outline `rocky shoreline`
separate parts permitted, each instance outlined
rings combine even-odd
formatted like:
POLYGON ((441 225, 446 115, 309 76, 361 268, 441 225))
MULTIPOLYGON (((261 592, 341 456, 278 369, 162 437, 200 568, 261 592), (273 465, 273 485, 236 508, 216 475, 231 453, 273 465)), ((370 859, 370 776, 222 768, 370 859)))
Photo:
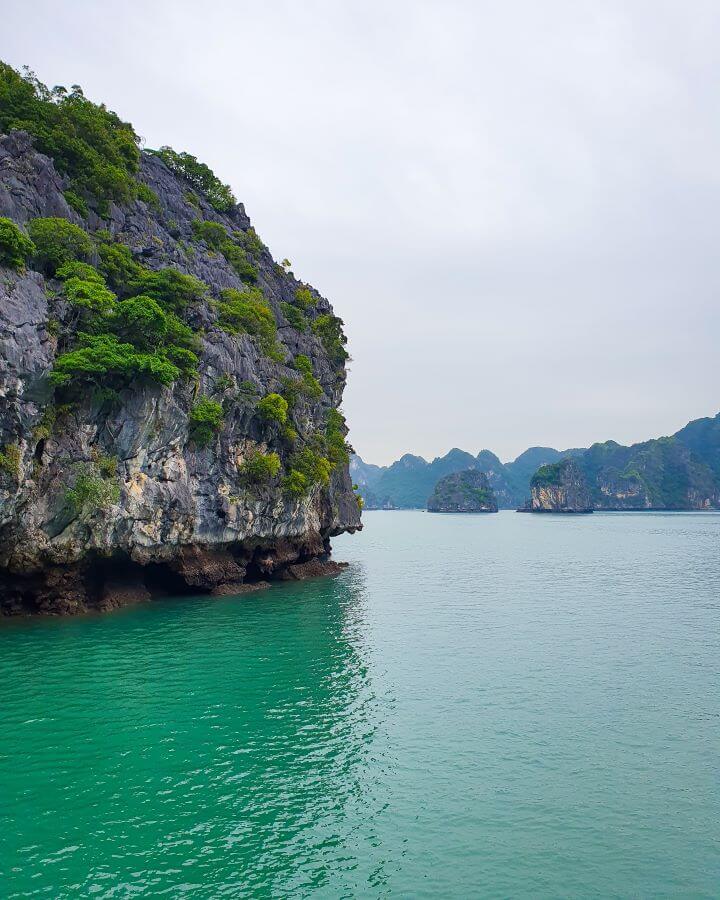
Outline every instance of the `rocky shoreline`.
POLYGON ((192 547, 168 565, 141 566, 128 560, 112 559, 87 560, 75 567, 50 567, 34 575, 3 576, 1 613, 6 616, 39 615, 56 616, 108 611, 169 596, 240 596, 270 588, 274 582, 300 580, 339 575, 349 564, 331 559, 329 553, 305 553, 287 544, 256 548, 250 560, 239 545, 225 549, 192 547))

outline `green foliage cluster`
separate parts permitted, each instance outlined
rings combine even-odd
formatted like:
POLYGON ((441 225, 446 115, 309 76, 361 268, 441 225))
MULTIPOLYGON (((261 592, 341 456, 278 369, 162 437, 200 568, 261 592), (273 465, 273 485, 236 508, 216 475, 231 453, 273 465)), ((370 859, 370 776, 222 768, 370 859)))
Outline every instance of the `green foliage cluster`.
POLYGON ((83 229, 64 218, 50 217, 33 219, 28 224, 29 235, 35 246, 34 262, 46 274, 53 276, 64 264, 79 260, 88 260, 94 252, 94 244, 91 238, 83 229))
POLYGON ((151 207, 156 211, 160 211, 161 207, 159 197, 155 191, 143 182, 138 182, 136 186, 136 194, 137 198, 151 207))
POLYGON ((283 425, 287 422, 288 414, 288 402, 284 397, 276 393, 270 393, 258 401, 256 409, 259 416, 264 420, 269 422, 273 421, 283 425))
POLYGON ((311 359, 305 355, 299 353, 294 360, 294 367, 302 375, 301 388, 302 392, 312 399, 318 399, 323 396, 323 390, 319 381, 314 377, 311 359))
POLYGON ((87 218, 89 212, 87 202, 74 191, 70 189, 66 189, 63 193, 66 201, 71 208, 83 218, 87 218))
POLYGON ((292 327, 298 331, 303 332, 307 330, 307 321, 301 310, 289 303, 283 301, 280 305, 284 316, 292 327))
POLYGON ((112 236, 107 232, 99 231, 95 233, 95 238, 99 241, 98 250, 99 261, 98 265, 101 272, 111 287, 118 292, 130 284, 140 275, 142 268, 134 259, 130 248, 121 243, 114 243, 112 236))
POLYGON ((234 376, 226 373, 222 373, 215 379, 214 390, 215 393, 223 394, 235 388, 236 384, 234 376))
POLYGON ((36 249, 34 244, 10 218, 0 217, 0 265, 19 270, 23 269, 28 261, 35 253, 36 249))
POLYGON ((327 413, 326 417, 325 440, 326 454, 333 466, 349 464, 349 453, 353 451, 346 441, 347 428, 344 416, 336 408, 330 408, 327 413))
POLYGON ((273 452, 266 453, 259 450, 256 450, 249 453, 245 460, 240 468, 241 475, 248 481, 254 484, 263 484, 267 483, 276 477, 281 467, 281 462, 277 453, 273 452))
POLYGON ((8 444, 0 454, 0 471, 8 474, 17 479, 20 473, 20 468, 21 454, 19 444, 8 444))
POLYGON ((151 270, 141 267, 141 271, 137 278, 129 284, 129 294, 141 293, 154 299, 165 308, 175 313, 182 313, 192 304, 200 300, 207 293, 207 287, 203 282, 193 276, 182 273, 173 267, 169 267, 158 270, 151 270))
POLYGON ((76 515, 87 512, 91 513, 99 509, 107 509, 118 502, 120 495, 120 486, 115 478, 115 466, 102 465, 109 458, 105 458, 99 462, 83 463, 76 466, 76 473, 73 486, 65 491, 65 502, 76 515))
MULTIPOLYGON (((197 340, 191 329, 170 309, 151 296, 140 294, 118 301, 115 294, 108 289, 103 275, 87 263, 69 262, 57 269, 57 276, 64 281, 64 291, 69 301, 83 310, 85 330, 78 335, 78 346, 60 355, 57 359, 51 381, 60 386, 76 382, 92 382, 98 384, 108 378, 126 383, 140 376, 167 385, 182 375, 191 375, 197 368, 197 340)), ((170 279, 163 277, 166 270, 156 273, 139 268, 138 283, 166 287, 175 283, 172 273, 170 279)), ((171 306, 183 305, 175 290, 158 289, 155 293, 171 306)))
POLYGON ((155 351, 168 346, 193 352, 197 346, 195 337, 191 329, 172 312, 166 310, 155 298, 145 295, 140 295, 117 302, 114 310, 112 325, 114 331, 119 337, 130 341, 139 349, 147 351, 155 351))
POLYGON ((194 443, 200 447, 207 446, 221 429, 223 424, 224 412, 221 404, 209 397, 201 397, 193 406, 189 415, 189 434, 194 443))
POLYGON ((316 305, 317 299, 308 288, 304 287, 296 289, 295 296, 295 302, 298 307, 305 312, 316 305))
POLYGON ((63 87, 47 88, 28 69, 23 76, 6 64, 0 63, 0 132, 22 129, 33 135, 37 149, 52 158, 58 171, 70 178, 71 189, 80 202, 93 201, 101 215, 106 213, 109 201, 126 202, 136 196, 137 184, 134 176, 138 169, 140 156, 137 137, 131 125, 123 122, 103 105, 98 105, 85 98, 80 87, 74 84, 69 91, 63 87))
POLYGON ((210 249, 219 250, 224 242, 228 241, 228 236, 227 231, 223 225, 212 221, 202 220, 196 220, 192 222, 192 228, 194 239, 203 241, 210 249))
POLYGON ((305 447, 293 453, 290 462, 290 469, 283 482, 283 488, 287 493, 297 497, 304 495, 316 484, 328 485, 333 466, 330 461, 309 447, 305 447))
POLYGON ((221 293, 222 300, 217 303, 218 316, 218 325, 226 331, 233 334, 246 333, 254 337, 263 353, 273 359, 280 361, 284 358, 276 340, 277 328, 274 317, 261 291, 255 287, 244 291, 233 289, 226 289, 221 293))
POLYGON ((172 266, 157 270, 153 270, 143 266, 134 259, 130 248, 119 242, 115 242, 108 232, 97 232, 95 236, 98 240, 99 268, 109 284, 122 298, 142 293, 153 298, 166 308, 178 313, 183 312, 187 307, 203 298, 208 293, 207 285, 193 276, 181 272, 172 266))
POLYGON ((188 181, 194 188, 201 191, 206 197, 211 206, 219 212, 228 212, 235 206, 237 202, 229 186, 224 184, 219 180, 208 166, 200 162, 193 156, 185 152, 177 152, 168 146, 162 146, 159 151, 154 151, 165 163, 171 171, 188 181))
POLYGON ((226 239, 219 248, 225 257, 241 280, 249 284, 253 284, 257 281, 258 275, 257 269, 249 259, 245 250, 236 244, 231 239, 226 239))
POLYGON ((283 491, 293 497, 301 497, 307 494, 309 487, 308 480, 304 474, 296 469, 292 468, 285 477, 282 482, 283 491))
POLYGON ((530 484, 531 487, 549 487, 561 485, 561 476, 566 466, 567 460, 560 460, 559 462, 544 465, 539 468, 532 477, 530 484))
POLYGON ((99 384, 109 377, 126 383, 138 378, 146 378, 167 386, 181 376, 181 370, 165 354, 139 352, 133 344, 120 342, 115 335, 107 333, 95 335, 79 332, 77 347, 60 355, 50 376, 50 382, 58 387, 76 382, 93 382, 99 384))
POLYGON ((55 276, 64 281, 64 293, 68 300, 74 305, 82 308, 93 316, 110 316, 115 306, 115 296, 106 286, 104 279, 97 270, 88 264, 76 261, 66 263, 58 268, 55 276))
POLYGON ((193 234, 196 240, 201 240, 211 249, 222 253, 241 279, 247 283, 253 284, 257 281, 258 273, 256 268, 248 257, 248 253, 254 252, 250 248, 256 249, 258 245, 262 249, 262 244, 252 230, 252 235, 236 230, 230 238, 225 227, 221 223, 205 220, 195 220, 192 224, 193 234))
POLYGON ((237 230, 233 232, 233 238, 236 244, 243 248, 250 256, 256 257, 261 255, 265 249, 265 246, 253 227, 251 226, 245 231, 237 230))
POLYGON ((61 404, 59 405, 51 404, 44 409, 43 414, 33 432, 33 436, 36 441, 48 439, 52 434, 57 420, 71 411, 72 407, 70 404, 61 404))
POLYGON ((347 339, 342 329, 343 323, 339 317, 329 314, 322 314, 312 322, 312 331, 321 341, 330 360, 338 365, 343 363, 349 358, 345 347, 347 339))

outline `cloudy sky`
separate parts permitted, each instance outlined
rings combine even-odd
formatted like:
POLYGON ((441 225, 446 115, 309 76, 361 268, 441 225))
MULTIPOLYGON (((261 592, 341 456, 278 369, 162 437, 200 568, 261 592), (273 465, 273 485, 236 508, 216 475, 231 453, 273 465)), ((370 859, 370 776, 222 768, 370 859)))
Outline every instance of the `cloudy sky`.
POLYGON ((456 445, 473 452, 486 447, 509 459, 530 445, 582 446, 608 438, 629 442, 673 432, 689 419, 718 412, 720 317, 720 119, 718 103, 720 8, 718 2, 645 0, 508 0, 504 2, 341 2, 155 2, 58 2, 5 0, 0 56, 15 66, 29 64, 46 83, 77 84, 132 122, 150 147, 166 143, 197 155, 231 184, 276 258, 290 257, 297 275, 318 287, 345 321, 352 358, 345 407, 355 448, 367 460, 384 464, 408 451, 431 458, 456 445))

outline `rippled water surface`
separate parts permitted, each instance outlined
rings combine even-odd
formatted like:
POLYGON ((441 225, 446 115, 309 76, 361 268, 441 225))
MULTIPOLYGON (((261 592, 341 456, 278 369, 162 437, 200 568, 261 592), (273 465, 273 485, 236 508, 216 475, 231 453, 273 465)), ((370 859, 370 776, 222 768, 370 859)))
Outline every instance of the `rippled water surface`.
POLYGON ((93 618, 0 622, 0 895, 252 897, 464 897, 717 896, 720 892, 720 514, 597 514, 588 517, 444 516, 414 512, 366 513, 364 533, 335 540, 336 556, 352 563, 340 578, 284 586, 242 598, 167 600, 93 618))

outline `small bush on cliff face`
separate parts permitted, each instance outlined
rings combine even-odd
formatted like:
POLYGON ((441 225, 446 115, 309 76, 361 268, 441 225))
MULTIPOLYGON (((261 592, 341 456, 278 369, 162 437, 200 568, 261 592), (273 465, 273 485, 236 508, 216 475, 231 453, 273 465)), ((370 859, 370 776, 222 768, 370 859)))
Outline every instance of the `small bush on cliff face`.
POLYGON ((276 393, 270 393, 261 399, 258 403, 256 409, 261 418, 266 421, 276 421, 282 425, 286 424, 288 412, 288 404, 284 397, 276 393))
POLYGON ((161 207, 159 198, 157 194, 154 190, 144 183, 138 182, 136 186, 136 193, 137 199, 143 202, 156 211, 160 211, 161 207))
POLYGON ((233 232, 233 237, 236 243, 240 245, 248 254, 255 257, 260 256, 265 249, 265 246, 253 227, 249 227, 245 232, 237 230, 233 232))
POLYGON ((0 216, 0 264, 18 270, 23 269, 28 259, 35 254, 35 245, 18 227, 12 220, 0 216))
POLYGON ((290 469, 287 476, 283 480, 283 490, 292 496, 299 497, 306 495, 314 484, 328 485, 333 467, 329 460, 323 457, 307 446, 292 455, 290 469))
POLYGON ((291 461, 291 467, 305 476, 308 485, 317 484, 328 485, 333 467, 329 460, 314 451, 310 447, 306 447, 301 450, 293 454, 291 461))
POLYGON ((107 509, 118 502, 120 495, 120 486, 114 478, 114 472, 110 475, 102 474, 96 463, 86 463, 78 467, 73 487, 65 491, 65 500, 76 515, 85 512, 93 512, 98 509, 107 509))
POLYGON ((145 295, 141 295, 121 301, 117 306, 114 317, 114 329, 120 338, 131 342, 139 349, 152 350, 156 348, 166 339, 168 328, 168 315, 154 299, 145 295))
POLYGON ((338 365, 344 362, 349 358, 344 346, 348 340, 342 330, 343 321, 334 315, 323 314, 312 322, 312 332, 320 339, 329 358, 338 365))
POLYGON ((71 208, 83 218, 87 218, 88 214, 88 207, 86 201, 73 190, 68 189, 63 192, 65 200, 71 208))
POLYGON ((61 86, 50 90, 27 69, 22 76, 7 64, 0 64, 0 134, 23 128, 33 136, 37 149, 52 158, 58 171, 71 178, 71 188, 78 198, 93 198, 100 212, 106 211, 109 200, 121 202, 129 200, 135 195, 136 187, 134 176, 139 164, 140 152, 137 145, 138 139, 130 125, 121 121, 116 114, 86 99, 80 87, 75 84, 69 91, 61 86))
POLYGON ((65 282, 64 287, 65 296, 74 305, 86 310, 93 316, 108 316, 113 311, 116 299, 114 294, 106 288, 104 278, 90 265, 75 261, 64 264, 57 271, 56 276, 65 282))
POLYGON ((295 301, 298 307, 304 311, 316 305, 317 300, 316 299, 308 288, 298 288, 295 293, 295 301))
POLYGON ((267 453, 260 451, 252 451, 247 457, 240 469, 241 474, 245 479, 254 484, 263 484, 267 483, 277 476, 281 466, 279 455, 273 452, 267 453))
POLYGON ((143 294, 156 300, 167 309, 179 314, 191 304, 203 298, 207 292, 207 287, 203 282, 191 275, 187 275, 172 267, 162 269, 154 271, 140 267, 140 274, 130 282, 131 294, 143 294))
POLYGON ((192 408, 189 415, 189 431, 191 439, 200 447, 207 446, 221 429, 223 422, 223 409, 221 404, 208 397, 202 397, 192 408))
POLYGON ((281 307, 283 314, 290 325, 298 331, 303 332, 307 330, 307 321, 302 313, 298 308, 287 302, 281 302, 281 307))
POLYGON ((137 378, 144 378, 167 386, 181 376, 180 368, 172 363, 163 353, 141 353, 131 343, 122 343, 112 334, 91 335, 80 333, 78 337, 80 346, 59 356, 50 377, 51 383, 57 386, 86 382, 101 385, 109 378, 126 384, 137 378))
POLYGON ((219 250, 222 244, 228 240, 227 230, 220 224, 212 221, 196 220, 192 222, 192 230, 195 238, 204 242, 210 249, 219 250))
POLYGON ((98 251, 100 259, 99 268, 112 288, 120 293, 136 280, 142 274, 142 268, 133 258, 130 248, 120 243, 113 243, 111 237, 109 241, 102 241, 99 246, 98 251))
POLYGON ((211 206, 221 212, 229 212, 237 202, 229 186, 224 184, 219 180, 208 166, 200 162, 193 156, 185 152, 178 153, 168 146, 164 146, 155 152, 173 172, 183 178, 196 188, 203 192, 211 206))
POLYGON ((36 248, 34 258, 39 267, 49 275, 54 275, 61 266, 75 260, 87 260, 93 252, 94 248, 92 240, 82 229, 65 219, 50 217, 31 220, 28 225, 29 234, 36 248))
POLYGON ((302 391, 309 397, 313 399, 318 399, 323 396, 323 390, 321 385, 314 375, 311 360, 306 355, 300 354, 295 357, 294 362, 294 366, 298 372, 302 375, 302 391))
POLYGON ((240 291, 233 289, 227 289, 222 292, 222 299, 217 305, 219 326, 230 333, 247 333, 253 336, 264 353, 274 359, 282 358, 282 354, 279 350, 276 339, 277 329, 275 319, 262 294, 258 289, 250 289, 246 291, 240 291))
POLYGON ((21 454, 19 445, 15 444, 8 444, 0 454, 0 471, 8 474, 17 479, 20 473, 20 468, 21 454))
POLYGON ((303 497, 308 491, 308 481, 305 475, 297 470, 291 468, 287 476, 283 479, 282 486, 284 492, 294 497, 303 497))
POLYGON ((345 437, 347 429, 344 416, 336 409, 332 408, 328 411, 326 419, 325 440, 326 453, 333 466, 349 464, 349 453, 353 450, 346 441, 345 437))
POLYGON ((64 281, 68 279, 75 278, 105 286, 106 282, 102 274, 90 264, 77 261, 72 261, 61 266, 56 273, 56 277, 64 281))
POLYGON ((250 262, 244 249, 238 246, 229 240, 225 240, 219 248, 238 276, 246 283, 253 284, 257 281, 258 273, 254 265, 250 262))

